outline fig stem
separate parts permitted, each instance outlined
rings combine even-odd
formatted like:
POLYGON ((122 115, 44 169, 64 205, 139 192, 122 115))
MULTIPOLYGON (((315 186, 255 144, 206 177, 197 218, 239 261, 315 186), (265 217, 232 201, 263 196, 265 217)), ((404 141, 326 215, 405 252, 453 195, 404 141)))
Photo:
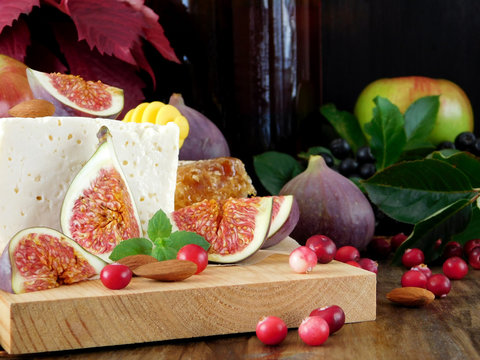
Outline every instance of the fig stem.
POLYGON ((99 146, 106 142, 108 137, 110 134, 110 132, 107 126, 103 125, 99 130, 97 133, 97 137, 99 141, 99 146))

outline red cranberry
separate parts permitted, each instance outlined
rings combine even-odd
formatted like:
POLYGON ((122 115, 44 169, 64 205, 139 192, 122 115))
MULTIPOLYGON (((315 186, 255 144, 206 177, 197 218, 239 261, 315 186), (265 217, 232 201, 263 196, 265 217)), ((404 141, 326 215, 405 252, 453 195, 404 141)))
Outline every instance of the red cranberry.
POLYGON ((396 250, 407 238, 407 237, 404 233, 400 233, 395 235, 391 238, 391 244, 392 250, 396 250))
POLYGON ((379 236, 375 236, 369 243, 367 247, 367 251, 370 256, 374 259, 386 259, 391 252, 391 244, 389 240, 385 237, 379 236))
POLYGON ((370 271, 376 274, 378 273, 378 262, 368 258, 360 258, 358 262, 359 265, 365 270, 370 271))
POLYGON ((353 261, 357 262, 360 258, 360 254, 358 249, 352 246, 346 245, 348 246, 343 246, 337 249, 337 251, 335 256, 335 260, 342 262, 353 261))
POLYGON ((451 257, 461 257, 463 254, 463 249, 461 244, 457 242, 453 241, 449 241, 445 246, 442 254, 442 258, 445 260, 451 257))
POLYGON ((472 240, 467 241, 464 246, 463 249, 464 250, 464 254, 468 257, 469 253, 476 247, 480 247, 480 239, 470 239, 472 240))
POLYGON ((450 279, 454 280, 458 280, 463 278, 467 275, 468 271, 468 266, 466 262, 460 257, 455 256, 447 259, 443 264, 442 268, 445 275, 450 279))
POLYGON ((477 246, 471 250, 468 256, 468 260, 473 269, 478 270, 480 269, 480 246, 477 246))
POLYGON ((344 325, 345 321, 345 314, 343 310, 340 306, 334 305, 324 307, 313 310, 310 314, 310 316, 321 316, 325 320, 326 320, 329 326, 330 335, 337 331, 344 325))
POLYGON ((402 287, 415 287, 426 288, 428 279, 426 275, 422 272, 417 270, 408 270, 402 275, 401 279, 401 283, 402 287))
POLYGON ((434 293, 436 297, 444 297, 450 292, 451 288, 451 283, 449 279, 443 274, 435 274, 430 277, 427 282, 427 289, 433 293, 434 293))
POLYGON ((325 264, 330 262, 334 259, 337 249, 335 243, 329 237, 322 235, 314 235, 308 238, 306 242, 306 246, 313 250, 316 254, 318 263, 325 264))
POLYGON ((424 259, 424 254, 422 250, 417 248, 406 249, 402 257, 402 262, 405 267, 410 268, 417 265, 424 263, 425 257, 424 259))
POLYGON ((432 274, 432 272, 430 268, 425 264, 419 264, 419 265, 412 267, 411 270, 417 270, 425 274, 427 277, 428 279, 432 274))
POLYGON ((362 268, 360 264, 357 261, 351 260, 347 261, 344 263, 346 264, 360 268, 362 268))

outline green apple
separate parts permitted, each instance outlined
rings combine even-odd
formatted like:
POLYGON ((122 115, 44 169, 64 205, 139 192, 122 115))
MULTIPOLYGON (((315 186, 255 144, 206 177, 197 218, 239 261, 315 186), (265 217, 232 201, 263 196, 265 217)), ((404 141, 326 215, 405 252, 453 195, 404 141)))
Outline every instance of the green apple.
POLYGON ((0 54, 0 117, 8 117, 8 110, 12 107, 20 102, 33 99, 33 95, 28 82, 26 72, 27 66, 19 61, 6 55, 0 54))
POLYGON ((453 141, 458 134, 465 131, 473 131, 474 123, 472 107, 470 102, 464 91, 457 85, 450 81, 442 79, 435 79, 417 76, 412 76, 408 77, 386 78, 377 80, 369 84, 361 93, 358 98, 354 109, 354 113, 358 120, 363 131, 364 125, 372 120, 374 104, 373 100, 377 95, 388 99, 399 108, 402 113, 405 113, 410 104, 421 97, 433 95, 439 95, 440 105, 435 125, 428 139, 435 145, 443 141, 453 141))

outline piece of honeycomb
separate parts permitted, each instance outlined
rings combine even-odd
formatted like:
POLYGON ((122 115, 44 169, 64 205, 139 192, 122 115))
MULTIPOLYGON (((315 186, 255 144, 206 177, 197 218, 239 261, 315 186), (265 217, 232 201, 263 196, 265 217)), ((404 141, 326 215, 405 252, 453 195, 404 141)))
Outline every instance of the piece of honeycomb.
POLYGON ((256 191, 242 161, 239 159, 231 157, 221 157, 212 159, 193 161, 180 161, 178 166, 175 196, 175 211, 184 207, 206 199, 225 200, 231 197, 236 198, 241 198, 256 195, 256 191))

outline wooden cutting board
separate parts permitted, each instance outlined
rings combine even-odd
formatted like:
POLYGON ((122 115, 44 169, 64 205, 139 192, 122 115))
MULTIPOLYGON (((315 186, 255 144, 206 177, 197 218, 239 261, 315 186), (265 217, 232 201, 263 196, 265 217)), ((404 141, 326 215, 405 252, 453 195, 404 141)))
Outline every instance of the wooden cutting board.
POLYGON ((335 261, 328 264, 316 266, 310 274, 294 274, 288 265, 288 256, 277 254, 269 257, 254 265, 242 266, 208 266, 204 272, 180 282, 164 283, 136 277, 124 290, 108 290, 97 280, 26 294, 11 294, 0 291, 0 339, 2 347, 11 354, 22 354, 128 344, 229 334, 253 332, 258 321, 262 316, 275 315, 283 318, 289 328, 297 328, 303 318, 316 308, 332 304, 340 305, 346 313, 346 323, 375 320, 376 314, 376 274, 335 261))

